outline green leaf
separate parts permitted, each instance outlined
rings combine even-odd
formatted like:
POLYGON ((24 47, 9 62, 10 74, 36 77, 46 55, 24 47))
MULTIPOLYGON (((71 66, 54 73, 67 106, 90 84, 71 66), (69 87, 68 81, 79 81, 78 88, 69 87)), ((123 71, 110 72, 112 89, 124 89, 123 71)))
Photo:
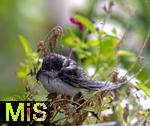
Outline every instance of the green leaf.
POLYGON ((80 22, 91 31, 95 33, 96 33, 96 31, 93 25, 89 19, 83 16, 77 15, 75 15, 75 19, 76 19, 80 22))
POLYGON ((106 106, 101 106, 101 111, 107 110, 109 108, 106 106))
POLYGON ((134 53, 124 50, 120 50, 116 53, 120 56, 134 56, 134 53))
POLYGON ((28 77, 27 76, 30 72, 31 67, 30 69, 30 67, 26 65, 25 67, 20 66, 18 72, 17 73, 17 77, 22 78, 28 77))
MULTIPOLYGON (((65 121, 66 117, 65 113, 58 112, 54 118, 52 118, 54 119, 50 121, 52 122, 56 122, 54 121, 58 122, 56 121, 60 120, 59 123, 63 124, 65 121)), ((55 114, 55 113, 54 112, 54 114, 55 114)))
POLYGON ((100 41, 98 40, 88 40, 87 43, 88 45, 94 47, 98 47, 100 45, 100 41))
POLYGON ((110 97, 105 97, 105 99, 103 99, 103 103, 106 104, 110 103, 111 101, 110 97))
POLYGON ((92 107, 87 106, 83 109, 89 112, 93 112, 96 113, 96 110, 92 107))
POLYGON ((100 47, 101 49, 100 53, 103 55, 104 55, 105 58, 107 58, 111 56, 111 57, 114 56, 115 56, 115 50, 117 46, 118 42, 118 39, 111 36, 105 36, 101 41, 100 47))
POLYGON ((112 31, 113 34, 117 35, 117 31, 116 28, 113 28, 112 31))
POLYGON ((29 56, 32 52, 32 51, 26 39, 21 35, 19 35, 19 39, 24 49, 26 56, 29 56))
POLYGON ((147 87, 139 83, 137 83, 138 87, 142 90, 150 97, 150 88, 147 87))
POLYGON ((124 111, 121 105, 122 104, 118 104, 117 108, 118 106, 118 116, 119 114, 122 120, 123 120, 122 114, 123 116, 123 111, 124 111))

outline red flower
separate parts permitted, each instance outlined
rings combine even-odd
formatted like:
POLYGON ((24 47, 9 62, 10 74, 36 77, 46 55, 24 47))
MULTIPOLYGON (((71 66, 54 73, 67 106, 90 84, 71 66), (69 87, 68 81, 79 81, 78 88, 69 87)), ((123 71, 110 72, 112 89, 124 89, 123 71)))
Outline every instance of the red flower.
POLYGON ((73 24, 74 24, 81 30, 83 30, 84 27, 82 23, 81 23, 77 20, 74 18, 70 18, 70 22, 73 24))

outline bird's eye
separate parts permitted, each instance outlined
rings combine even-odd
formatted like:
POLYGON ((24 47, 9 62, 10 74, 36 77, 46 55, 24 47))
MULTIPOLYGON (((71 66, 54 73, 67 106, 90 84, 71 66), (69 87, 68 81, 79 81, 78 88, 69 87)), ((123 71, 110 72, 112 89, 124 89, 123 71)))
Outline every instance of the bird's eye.
POLYGON ((49 60, 46 60, 45 63, 48 64, 49 64, 49 60))
POLYGON ((45 59, 43 62, 42 67, 43 70, 48 70, 49 68, 49 60, 45 59))

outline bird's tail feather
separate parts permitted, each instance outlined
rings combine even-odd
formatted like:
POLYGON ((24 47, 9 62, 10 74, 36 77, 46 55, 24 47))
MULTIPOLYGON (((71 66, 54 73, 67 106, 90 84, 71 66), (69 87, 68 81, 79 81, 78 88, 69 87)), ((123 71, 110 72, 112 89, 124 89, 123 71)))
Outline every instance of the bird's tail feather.
POLYGON ((122 83, 116 83, 116 84, 112 82, 108 81, 94 81, 94 85, 92 82, 92 85, 89 85, 90 89, 97 90, 105 91, 109 91, 114 90, 119 88, 124 84, 122 83))

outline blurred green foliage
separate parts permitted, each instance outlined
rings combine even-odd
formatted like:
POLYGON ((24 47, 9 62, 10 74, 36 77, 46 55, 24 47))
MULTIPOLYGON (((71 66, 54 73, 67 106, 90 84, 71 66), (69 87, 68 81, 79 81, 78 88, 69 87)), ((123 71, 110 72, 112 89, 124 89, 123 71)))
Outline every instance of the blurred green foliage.
POLYGON ((33 63, 34 65, 38 60, 38 54, 36 52, 32 52, 32 51, 28 43, 24 37, 20 35, 19 38, 22 45, 23 46, 26 57, 26 60, 24 62, 20 63, 20 67, 21 66, 17 74, 18 77, 20 78, 24 78, 29 74, 32 67, 33 67, 33 63))
POLYGON ((48 15, 48 13, 46 13, 46 9, 44 12, 44 2, 40 0, 34 0, 30 1, 30 0, 25 1, 15 0, 11 1, 7 0, 1 0, 0 3, 0 21, 1 19, 0 28, 0 43, 1 41, 0 50, 0 60, 1 58, 0 65, 0 100, 6 97, 8 97, 14 95, 20 95, 24 93, 24 88, 22 88, 23 86, 22 81, 17 78, 16 76, 18 68, 20 61, 24 59, 25 58, 23 50, 19 41, 18 36, 19 34, 23 34, 26 38, 30 40, 30 45, 34 50, 35 48, 35 43, 36 41, 41 39, 46 33, 48 28, 51 24, 51 23, 50 19, 47 19, 48 15))

